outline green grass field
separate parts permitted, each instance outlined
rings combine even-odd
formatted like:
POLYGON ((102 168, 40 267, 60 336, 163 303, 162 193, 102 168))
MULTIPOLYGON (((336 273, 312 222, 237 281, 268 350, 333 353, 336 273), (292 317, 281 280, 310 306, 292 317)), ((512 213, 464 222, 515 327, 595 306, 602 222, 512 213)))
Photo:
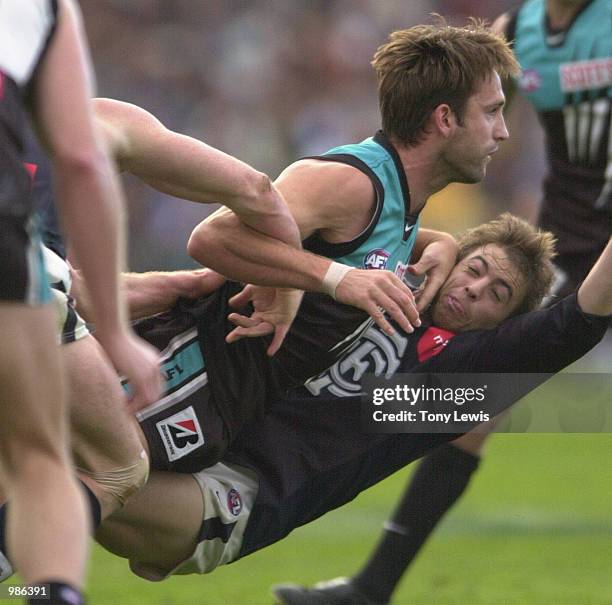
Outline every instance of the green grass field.
MULTIPOLYGON (((612 512, 612 435, 511 434, 495 436, 490 443, 487 455, 466 496, 450 514, 398 590, 394 604, 445 605, 513 604, 530 605, 580 605, 612 603, 612 512)), ((408 472, 404 470, 344 507, 297 531, 277 545, 206 576, 179 577, 154 585, 130 575, 126 562, 94 549, 88 590, 91 604, 133 605, 139 604, 164 605, 256 605, 273 603, 268 586, 281 581, 311 582, 353 572, 366 556, 384 520, 404 487, 408 472)))

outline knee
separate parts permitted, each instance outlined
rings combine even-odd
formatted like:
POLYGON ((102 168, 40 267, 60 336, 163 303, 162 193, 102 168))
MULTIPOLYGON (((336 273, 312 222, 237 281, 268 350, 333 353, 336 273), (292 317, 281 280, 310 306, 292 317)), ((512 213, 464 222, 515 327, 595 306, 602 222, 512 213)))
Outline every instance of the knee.
POLYGON ((120 507, 124 505, 127 499, 143 487, 147 480, 149 472, 149 460, 146 452, 142 450, 137 460, 126 467, 113 469, 105 471, 96 471, 94 472, 81 469, 78 470, 94 481, 97 487, 98 495, 101 501, 111 501, 115 503, 114 508, 120 507))

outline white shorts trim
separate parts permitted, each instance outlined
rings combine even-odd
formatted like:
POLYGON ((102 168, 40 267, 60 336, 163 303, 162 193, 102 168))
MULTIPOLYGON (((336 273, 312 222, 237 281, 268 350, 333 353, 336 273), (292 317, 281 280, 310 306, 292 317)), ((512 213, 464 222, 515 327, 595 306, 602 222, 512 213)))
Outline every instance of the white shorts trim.
POLYGON ((46 271, 46 277, 51 288, 53 304, 56 312, 57 324, 57 336, 59 344, 73 342, 89 335, 89 331, 85 322, 76 311, 74 307, 74 300, 70 295, 72 281, 68 265, 64 259, 45 246, 41 244, 46 271))

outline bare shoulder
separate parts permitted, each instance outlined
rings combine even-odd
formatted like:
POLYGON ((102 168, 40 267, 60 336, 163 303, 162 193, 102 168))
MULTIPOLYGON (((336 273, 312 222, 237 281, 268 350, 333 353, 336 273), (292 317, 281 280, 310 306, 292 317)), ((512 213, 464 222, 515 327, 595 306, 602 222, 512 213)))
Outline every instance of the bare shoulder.
POLYGON ((275 182, 295 216, 304 237, 315 231, 331 230, 335 235, 332 239, 349 239, 359 232, 368 224, 375 208, 375 192, 370 178, 361 171, 347 164, 329 161, 308 159, 298 161, 284 170, 275 182))

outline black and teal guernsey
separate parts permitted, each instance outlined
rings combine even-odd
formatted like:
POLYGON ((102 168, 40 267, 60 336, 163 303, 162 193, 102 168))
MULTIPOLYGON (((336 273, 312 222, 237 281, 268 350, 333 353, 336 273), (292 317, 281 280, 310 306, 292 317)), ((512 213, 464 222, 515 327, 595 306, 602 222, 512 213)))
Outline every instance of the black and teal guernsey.
POLYGON ((24 165, 25 137, 27 122, 26 111, 38 69, 56 26, 57 14, 57 2, 50 0, 3 0, 0 4, 0 257, 3 263, 3 270, 0 276, 0 299, 35 305, 50 301, 50 291, 46 283, 44 265, 38 245, 39 236, 31 191, 31 179, 24 165))
MULTIPOLYGON (((211 387, 221 413, 225 415, 231 435, 254 412, 261 412, 266 401, 272 400, 288 388, 296 386, 333 364, 373 322, 368 315, 360 310, 337 302, 324 294, 306 293, 301 308, 281 349, 272 359, 265 354, 268 341, 264 339, 246 339, 227 346, 222 340, 232 327, 226 319, 229 312, 228 298, 241 287, 231 282, 204 301, 191 305, 197 318, 211 387)), ((405 173, 397 152, 384 134, 380 132, 360 143, 335 148, 317 159, 348 164, 368 175, 376 196, 375 209, 370 222, 363 232, 350 241, 331 244, 315 234, 303 242, 305 249, 357 268, 390 269, 402 278, 409 263, 419 223, 418 216, 410 213, 410 196, 405 173)))
POLYGON ((49 0, 34 0, 26 2, 19 0, 6 0, 0 3, 0 215, 28 215, 32 206, 29 195, 30 179, 22 164, 25 147, 26 117, 25 110, 37 69, 43 57, 56 26, 57 12, 56 2, 49 0))
POLYGON ((514 40, 514 51, 522 70, 518 83, 520 91, 533 105, 537 111, 546 136, 546 148, 549 171, 544 183, 544 196, 539 225, 557 234, 559 254, 586 255, 591 263, 598 257, 612 230, 612 150, 610 132, 611 126, 612 66, 612 2, 608 0, 591 0, 586 2, 565 30, 552 30, 546 14, 546 2, 542 0, 527 0, 513 17, 508 28, 508 37, 514 40))

